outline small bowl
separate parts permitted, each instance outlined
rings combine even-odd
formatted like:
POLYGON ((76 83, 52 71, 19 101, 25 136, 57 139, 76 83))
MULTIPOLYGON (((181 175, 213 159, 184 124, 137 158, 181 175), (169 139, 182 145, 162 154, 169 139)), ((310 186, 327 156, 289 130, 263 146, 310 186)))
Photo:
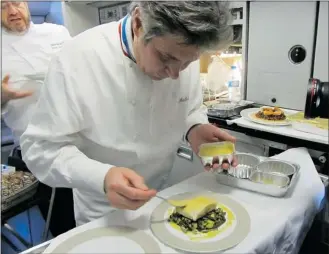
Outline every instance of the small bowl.
POLYGON ((249 177, 254 170, 255 172, 256 166, 260 163, 260 159, 256 156, 250 154, 244 153, 237 153, 235 156, 237 160, 238 164, 236 167, 231 167, 228 171, 229 175, 235 177, 244 179, 249 178, 249 177))
POLYGON ((258 164, 257 169, 259 171, 269 173, 279 173, 287 176, 290 177, 296 172, 296 169, 293 164, 287 162, 276 160, 266 160, 258 164))
POLYGON ((273 185, 282 188, 287 187, 290 181, 289 177, 285 175, 278 173, 269 173, 257 171, 254 171, 251 175, 249 179, 253 182, 262 184, 267 185, 273 185))
POLYGON ((203 166, 209 166, 211 167, 213 165, 214 161, 219 164, 221 164, 225 161, 228 161, 228 163, 231 163, 234 157, 235 153, 235 147, 234 143, 225 141, 226 142, 218 142, 202 144, 199 148, 199 152, 198 155, 201 159, 203 166))

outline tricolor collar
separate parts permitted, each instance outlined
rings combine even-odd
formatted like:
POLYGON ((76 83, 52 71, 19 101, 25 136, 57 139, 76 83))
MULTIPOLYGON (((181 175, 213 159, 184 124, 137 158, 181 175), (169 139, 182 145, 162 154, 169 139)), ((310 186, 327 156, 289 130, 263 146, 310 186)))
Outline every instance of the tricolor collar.
POLYGON ((126 15, 123 19, 120 20, 119 25, 119 34, 121 46, 123 52, 125 56, 126 56, 136 63, 136 62, 133 51, 133 47, 132 43, 133 43, 131 23, 131 17, 130 15, 126 15))

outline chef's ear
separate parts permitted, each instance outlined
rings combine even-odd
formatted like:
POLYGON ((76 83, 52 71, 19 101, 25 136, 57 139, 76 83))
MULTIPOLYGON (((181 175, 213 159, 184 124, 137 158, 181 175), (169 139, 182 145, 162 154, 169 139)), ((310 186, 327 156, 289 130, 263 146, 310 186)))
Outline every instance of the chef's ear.
POLYGON ((132 27, 134 36, 138 37, 143 33, 142 20, 141 22, 140 8, 138 7, 136 7, 133 12, 132 15, 132 27))

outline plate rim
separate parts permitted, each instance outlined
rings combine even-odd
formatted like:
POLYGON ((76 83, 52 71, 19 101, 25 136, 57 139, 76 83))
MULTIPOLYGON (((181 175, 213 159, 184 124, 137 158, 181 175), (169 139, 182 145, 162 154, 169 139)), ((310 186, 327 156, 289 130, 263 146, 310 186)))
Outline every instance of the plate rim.
POLYGON ((123 237, 134 242, 138 245, 143 249, 145 254, 161 253, 161 249, 156 240, 152 238, 152 236, 146 233, 142 230, 123 225, 113 225, 115 226, 104 227, 100 227, 88 229, 82 232, 80 232, 66 239, 50 250, 51 245, 43 252, 44 254, 67 253, 72 250, 75 246, 85 242, 85 238, 89 238, 90 241, 98 237, 105 236, 123 237), (142 240, 146 238, 146 240, 142 240))
POLYGON ((161 213, 162 218, 163 222, 164 222, 163 217, 165 213, 170 207, 170 205, 164 201, 159 204, 153 211, 151 215, 150 224, 150 228, 153 234, 160 242, 169 247, 180 251, 191 252, 204 253, 208 253, 222 251, 232 248, 243 241, 248 235, 250 231, 251 227, 251 220, 250 216, 248 212, 239 202, 232 198, 227 195, 224 195, 210 191, 202 191, 198 192, 185 192, 174 195, 167 198, 172 198, 201 195, 206 195, 214 198, 224 205, 231 209, 234 213, 236 217, 237 222, 235 227, 231 233, 227 236, 217 241, 200 243, 201 242, 185 241, 179 238, 179 241, 175 242, 177 238, 173 235, 169 233, 166 227, 165 223, 159 223, 159 219, 155 218, 159 216, 155 213, 161 213), (158 235, 158 230, 164 230, 165 233, 158 235), (235 239, 228 241, 233 234, 233 236, 237 235, 235 239), (223 242, 225 246, 219 247, 219 242, 223 242), (154 219, 154 217, 156 222, 152 223, 152 219, 154 219), (227 206, 226 202, 230 203, 227 206), (171 240, 175 243, 170 243, 171 240), (243 223, 239 223, 240 220, 243 223))

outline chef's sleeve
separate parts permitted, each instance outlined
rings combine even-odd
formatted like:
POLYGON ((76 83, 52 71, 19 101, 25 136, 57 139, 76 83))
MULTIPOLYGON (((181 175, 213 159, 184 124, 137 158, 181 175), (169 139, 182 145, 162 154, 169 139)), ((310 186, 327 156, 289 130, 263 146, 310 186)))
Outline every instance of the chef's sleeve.
POLYGON ((187 136, 190 130, 195 126, 199 124, 205 124, 209 123, 207 115, 207 109, 203 102, 202 86, 201 86, 200 82, 199 61, 197 61, 193 63, 193 64, 190 75, 191 79, 190 80, 191 84, 190 88, 189 103, 188 115, 186 121, 186 131, 184 135, 184 136, 187 141, 187 136))
POLYGON ((7 102, 3 104, 1 104, 1 117, 2 117, 6 114, 8 113, 8 102, 7 102))
POLYGON ((104 193, 104 179, 106 174, 112 166, 89 158, 78 149, 80 143, 79 134, 85 127, 82 104, 79 100, 79 88, 74 79, 74 75, 70 76, 67 70, 63 68, 58 56, 56 56, 51 63, 34 113, 26 130, 21 137, 20 142, 23 159, 30 171, 42 182, 53 187, 61 187, 76 188, 97 194, 104 193))

